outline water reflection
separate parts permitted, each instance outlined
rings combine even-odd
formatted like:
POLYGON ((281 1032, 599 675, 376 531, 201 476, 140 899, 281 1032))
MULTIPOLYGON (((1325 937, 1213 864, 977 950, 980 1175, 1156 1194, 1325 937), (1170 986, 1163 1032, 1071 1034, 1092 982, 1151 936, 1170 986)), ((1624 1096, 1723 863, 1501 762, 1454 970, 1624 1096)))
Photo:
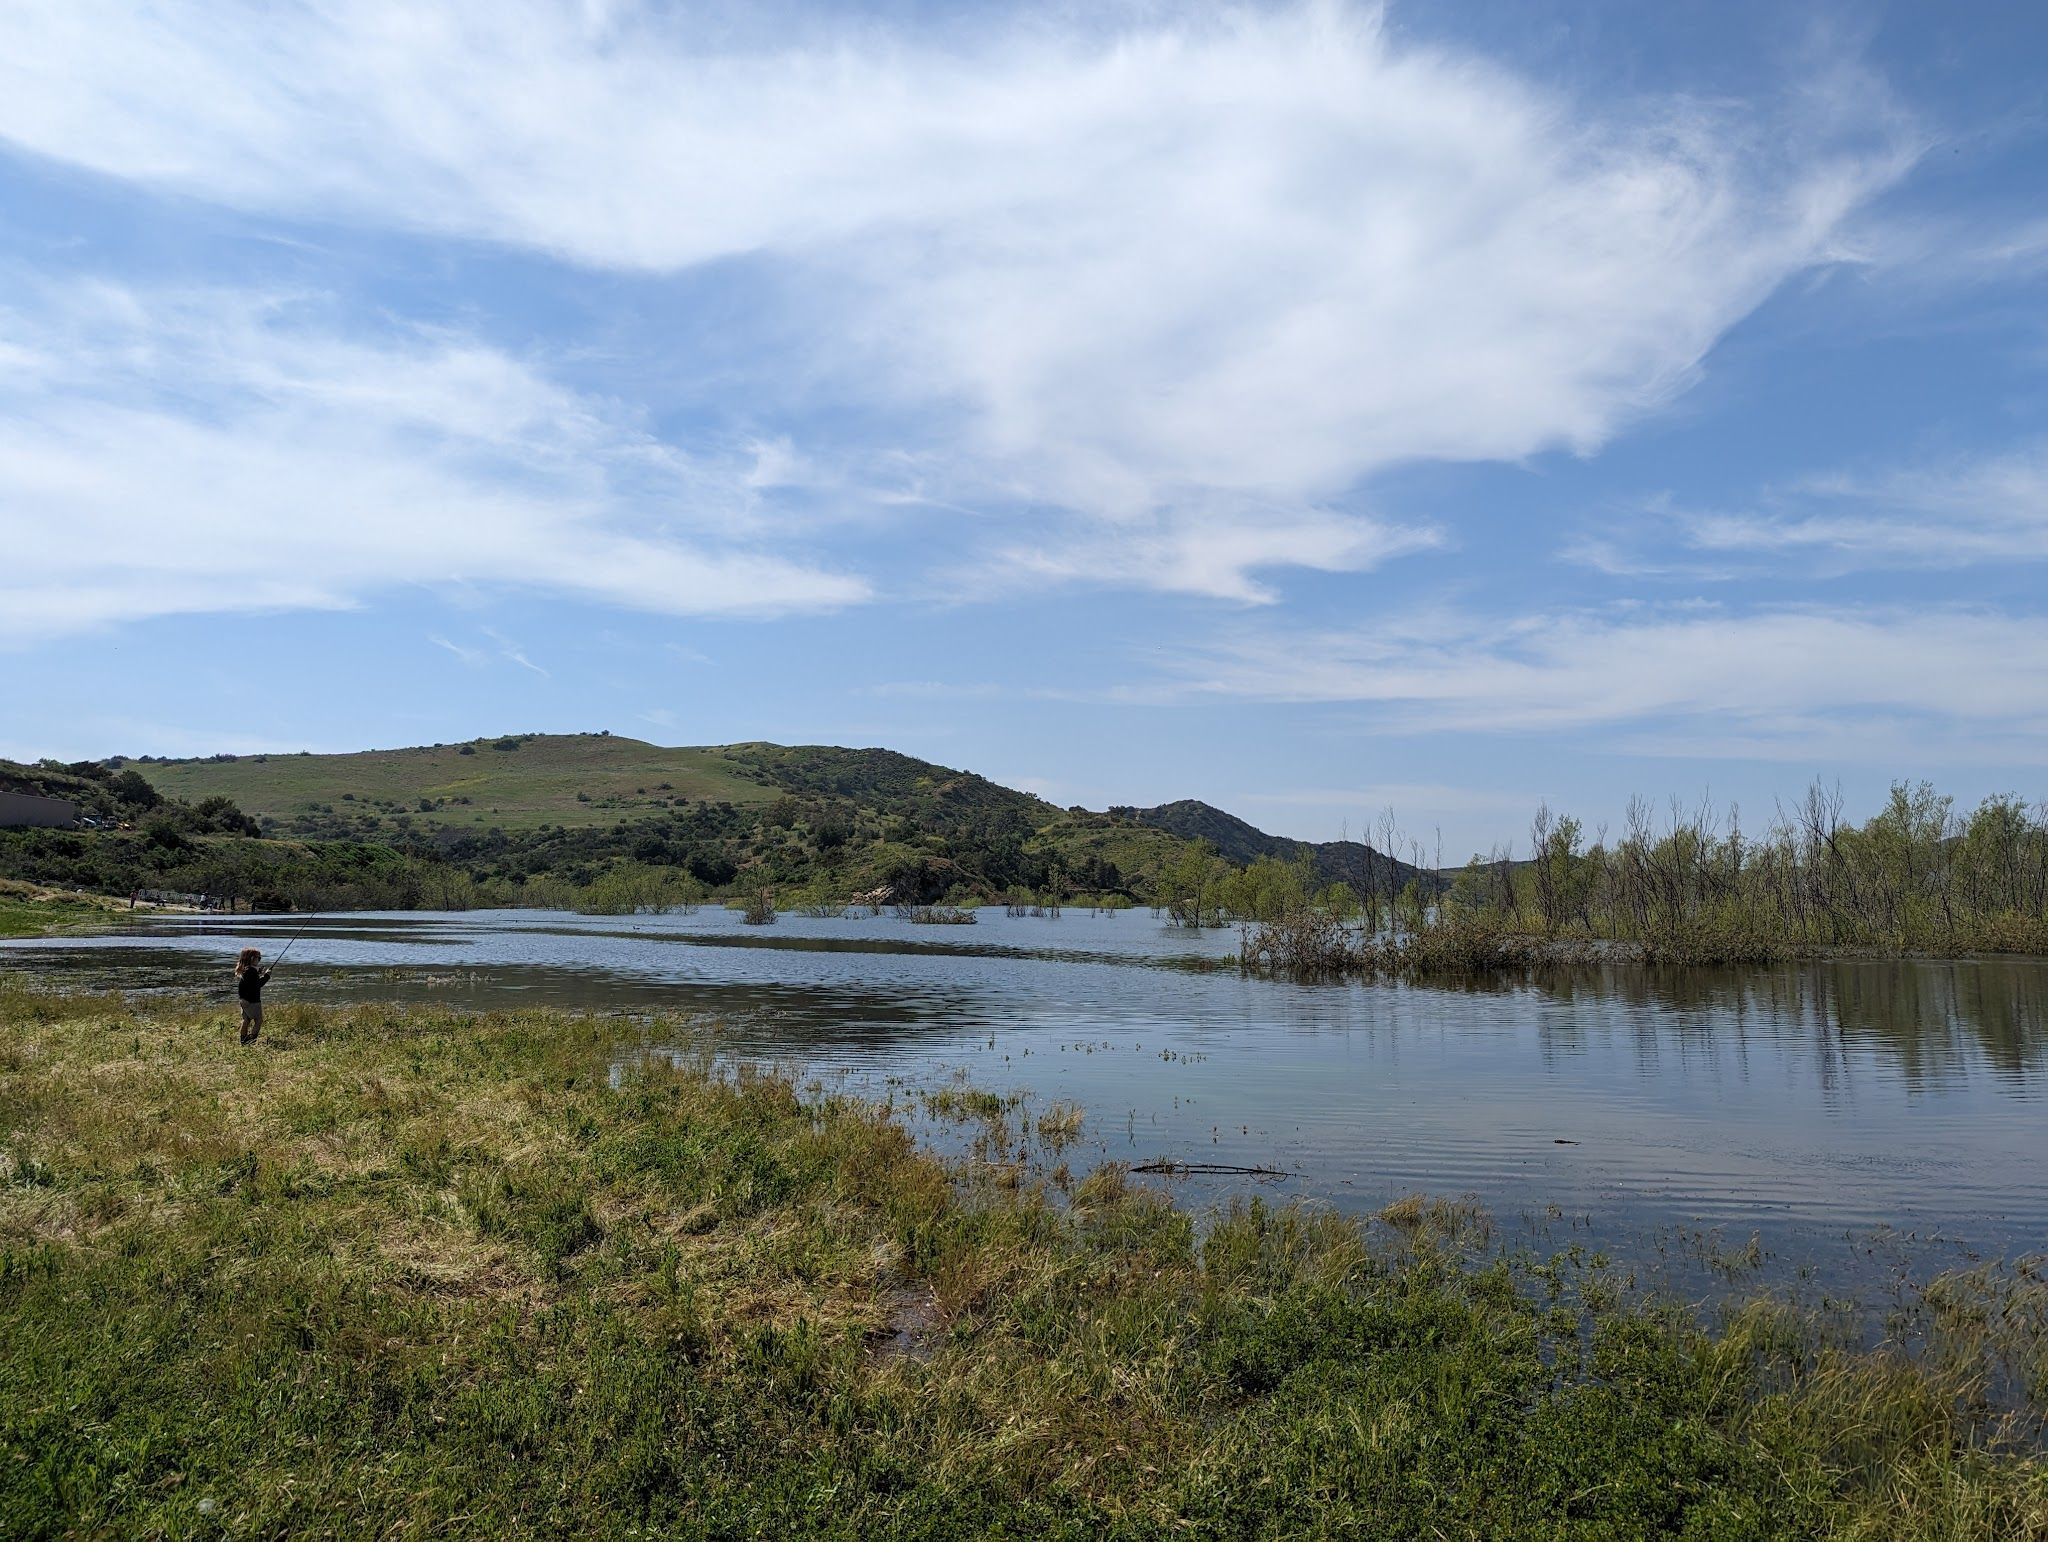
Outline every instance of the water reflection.
MULTIPOLYGON (((1882 1225, 1962 1236, 1993 1252, 2037 1245, 2048 1232, 2048 1144, 2040 1135, 2048 966, 2027 960, 1839 962, 1766 970, 1589 970, 1455 987, 1260 982, 1218 965, 1237 937, 1165 928, 1144 913, 1045 920, 988 916, 975 928, 921 928, 887 917, 845 921, 788 918, 762 931, 710 910, 695 917, 597 919, 527 912, 340 917, 307 927, 275 989, 327 1000, 403 1000, 481 1009, 520 1003, 663 1017, 678 1048, 776 1060, 864 1092, 964 1077, 998 1092, 1074 1101, 1089 1111, 1082 1160, 1174 1158, 1288 1167, 1299 1191, 1363 1211, 1409 1189, 1473 1193, 1499 1214, 1556 1207, 1609 1219, 1817 1236, 1882 1225)), ((297 922, 240 918, 152 925, 108 937, 0 945, 0 964, 81 985, 225 992, 228 957, 246 942, 276 951, 297 922)))
POLYGON ((1804 1040, 1824 1081, 1849 1074, 1861 1049, 1889 1061, 1888 1073, 1928 1088, 1954 1076, 1987 1073, 2020 1082, 2041 1076, 2048 1053, 2048 969, 2035 960, 1979 960, 1846 960, 1759 970, 1705 969, 1666 970, 1616 969, 1560 974, 1537 982, 1547 996, 1588 1006, 1597 1018, 1613 1000, 1641 1009, 1643 1020, 1663 1033, 1699 1036, 1714 1051, 1741 1054, 1756 1031, 1778 1042, 1804 1040))

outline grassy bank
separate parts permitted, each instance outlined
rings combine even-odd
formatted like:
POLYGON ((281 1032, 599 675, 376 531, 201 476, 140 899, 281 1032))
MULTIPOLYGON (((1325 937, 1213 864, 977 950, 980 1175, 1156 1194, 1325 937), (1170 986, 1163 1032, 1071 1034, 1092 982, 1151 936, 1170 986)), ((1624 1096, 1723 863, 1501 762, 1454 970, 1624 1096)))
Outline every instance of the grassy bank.
POLYGON ((116 902, 103 896, 68 894, 25 883, 0 878, 0 938, 48 936, 107 925, 126 910, 116 902))
POLYGON ((2048 1477, 2039 1461, 2001 1448, 1971 1333, 2011 1332, 2015 1298, 1952 1284, 1931 1328, 1950 1336, 1921 1358, 1840 1348, 1816 1322, 1759 1303, 1709 1327, 1634 1299, 1599 1269, 1461 1258, 1457 1211, 1413 1204, 1366 1229, 1303 1210, 1244 1208, 1207 1227, 1108 1169, 1062 1193, 1037 1191, 1000 1166, 952 1173, 918 1150, 884 1111, 621 1053, 621 1020, 277 1007, 259 1045, 240 1051, 220 1010, 46 996, 0 981, 0 1535, 633 1532, 720 1536, 1751 1536, 1970 1537, 2048 1535, 2048 1477))

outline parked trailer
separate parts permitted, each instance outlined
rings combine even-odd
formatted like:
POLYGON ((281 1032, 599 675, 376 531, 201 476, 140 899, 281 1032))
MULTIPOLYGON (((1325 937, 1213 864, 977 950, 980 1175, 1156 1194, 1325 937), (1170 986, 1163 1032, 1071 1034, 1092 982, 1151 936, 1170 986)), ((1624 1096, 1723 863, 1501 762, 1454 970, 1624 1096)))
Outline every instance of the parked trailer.
POLYGON ((68 800, 14 792, 0 791, 0 827, 73 828, 78 824, 78 806, 68 800))

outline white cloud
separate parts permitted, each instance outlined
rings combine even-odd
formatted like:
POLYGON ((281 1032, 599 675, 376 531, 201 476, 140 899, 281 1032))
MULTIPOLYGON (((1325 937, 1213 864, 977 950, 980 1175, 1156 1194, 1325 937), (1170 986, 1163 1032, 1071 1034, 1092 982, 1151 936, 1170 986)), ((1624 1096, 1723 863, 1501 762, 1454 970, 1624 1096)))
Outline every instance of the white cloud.
MULTIPOLYGON (((75 166, 269 215, 349 220, 511 244, 597 267, 669 272, 724 258, 773 258, 790 330, 812 340, 798 372, 872 408, 887 405, 933 496, 1029 519, 1029 538, 996 538, 994 564, 1040 580, 1081 576, 1255 601, 1262 567, 1364 568, 1427 538, 1340 505, 1374 470, 1414 458, 1510 459, 1555 446, 1586 452, 1684 388, 1717 338, 1791 274, 1838 256, 1844 220, 1909 163, 1911 137, 1867 84, 1835 81, 1785 104, 1584 104, 1461 53, 1394 44, 1373 13, 1333 4, 1156 12, 1110 27, 1056 17, 953 23, 915 40, 813 11, 754 22, 685 9, 522 0, 356 0, 328 5, 68 3, 14 8, 0 24, 0 136, 75 166)), ((771 432, 746 475, 761 487, 811 473, 771 432)), ((583 568, 633 566, 670 588, 658 552, 597 551, 583 568)), ((358 406, 388 416, 406 407, 362 385, 358 406)))
POLYGON ((960 598, 1047 580, 1131 588, 1153 587, 1255 604, 1277 598, 1254 574, 1284 566, 1332 572, 1364 570, 1393 557, 1438 547, 1444 539, 1434 529, 1396 526, 1376 519, 1327 510, 1238 504, 1121 519, 1108 531, 1064 530, 1058 538, 1001 544, 971 567, 947 576, 952 592, 960 598))
POLYGON ((1842 474, 1809 480, 1786 495, 1775 509, 1751 515, 1701 515, 1688 522, 1691 544, 1710 552, 1818 550, 1843 564, 1964 566, 1987 561, 2048 559, 2048 442, 2002 454, 1868 476, 1842 474))
POLYGON ((1798 555, 1811 571, 1827 574, 1874 568, 1953 568, 2048 559, 2048 442, 2037 442, 2005 452, 1879 472, 1815 476, 1766 492, 1750 508, 1736 511, 1680 508, 1658 498, 1609 530, 1570 542, 1564 555, 1615 576, 1674 576, 1710 580, 1739 580, 1781 565, 1786 555, 1798 555))
POLYGON ((460 644, 438 634, 428 634, 427 641, 445 650, 470 667, 483 667, 489 660, 484 651, 460 644))
POLYGON ((0 332, 31 365, 0 381, 0 526, 9 559, 0 577, 0 642, 24 643, 99 624, 177 613, 345 607, 400 584, 517 585, 657 612, 759 614, 843 605, 866 597, 862 581, 763 552, 743 465, 692 460, 651 438, 613 408, 566 391, 511 356, 457 337, 409 332, 370 341, 342 336, 313 303, 215 292, 176 296, 84 285, 41 292, 37 316, 0 315, 0 332))
POLYGON ((1635 733, 1632 748, 1698 755, 1719 740, 1740 754, 1810 759, 1821 741, 1844 749, 1844 725, 1877 725, 1886 744, 1900 742, 1906 724, 1924 751, 1944 735, 2048 764, 2048 619, 1983 610, 1929 609, 1910 611, 1791 609, 1735 614, 1700 607, 1665 613, 1632 608, 1617 614, 1538 615, 1495 621, 1444 613, 1388 619, 1372 629, 1338 632, 1250 632, 1171 662, 1183 694, 1236 696, 1270 701, 1372 703, 1384 710, 1380 725, 1391 731, 1519 732, 1600 729, 1635 733))
POLYGON ((531 659, 520 644, 492 628, 483 628, 484 634, 497 644, 501 657, 518 666, 544 678, 551 678, 551 672, 531 659))

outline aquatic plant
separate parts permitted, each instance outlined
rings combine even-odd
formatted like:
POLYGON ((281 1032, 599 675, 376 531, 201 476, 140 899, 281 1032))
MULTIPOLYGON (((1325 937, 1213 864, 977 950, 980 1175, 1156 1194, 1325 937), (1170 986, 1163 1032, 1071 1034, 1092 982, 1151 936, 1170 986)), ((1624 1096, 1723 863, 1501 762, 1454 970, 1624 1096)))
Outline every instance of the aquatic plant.
POLYGON ((1329 897, 1276 887, 1239 955, 1248 968, 1299 973, 1451 974, 1616 959, 1675 965, 1764 964, 1830 952, 2048 953, 2048 808, 1992 797, 1964 817, 1928 785, 1900 783, 1881 812, 1859 826, 1843 820, 1840 794, 1817 786, 1758 837, 1745 833, 1738 811, 1672 805, 1661 824, 1642 800, 1631 803, 1620 839, 1588 838, 1580 822, 1540 807, 1532 822, 1528 858, 1501 849, 1468 863, 1442 889, 1426 894, 1416 885, 1360 897, 1361 925, 1347 927, 1329 897))
POLYGON ((975 925, 978 919, 976 910, 968 907, 949 905, 909 906, 906 918, 914 924, 929 925, 975 925))
POLYGON ((694 913, 704 897, 704 886, 685 870, 640 864, 623 864, 615 866, 575 893, 570 907, 583 914, 604 915, 694 913))

